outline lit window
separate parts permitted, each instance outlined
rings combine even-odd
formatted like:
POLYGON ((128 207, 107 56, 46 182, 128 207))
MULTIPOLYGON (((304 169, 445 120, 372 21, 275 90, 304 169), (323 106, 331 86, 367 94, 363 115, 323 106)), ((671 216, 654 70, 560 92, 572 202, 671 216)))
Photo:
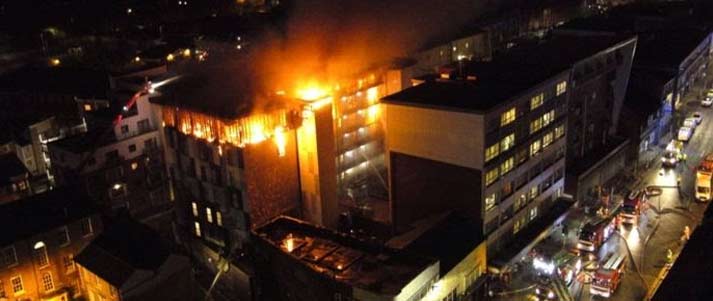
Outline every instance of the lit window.
POLYGON ((530 146, 530 156, 532 157, 538 153, 541 149, 541 142, 539 139, 534 141, 533 142, 530 146))
POLYGON ((138 168, 138 164, 137 162, 133 162, 132 164, 131 162, 131 168, 132 170, 136 170, 138 168))
POLYGON ((485 154, 485 160, 486 162, 489 161, 494 158, 499 154, 499 144, 495 144, 487 148, 485 154))
POLYGON ((513 232, 514 234, 518 232, 519 232, 519 231, 521 227, 521 225, 520 220, 515 220, 513 227, 513 232))
POLYGON ((89 104, 84 104, 84 106, 83 106, 85 111, 92 111, 92 106, 89 104))
POLYGON ((24 288, 21 276, 18 275, 18 276, 11 278, 11 284, 13 291, 15 295, 19 295, 24 293, 24 288))
POLYGON ((531 208, 529 213, 529 217, 531 221, 535 219, 537 217, 538 209, 537 207, 532 207, 534 208, 531 208))
POLYGON ((45 266, 49 265, 49 260, 46 247, 43 243, 38 243, 35 247, 34 251, 37 262, 40 267, 45 267, 45 266))
POLYGON ((538 131, 542 128, 542 117, 540 117, 536 119, 530 122, 530 134, 534 133, 538 131))
POLYGON ((516 116, 516 108, 512 108, 507 111, 501 114, 501 126, 504 126, 511 123, 515 120, 516 116))
POLYGON ((194 221, 194 226, 195 234, 197 237, 201 237, 201 232, 200 223, 196 221, 195 223, 194 221))
POLYGON ((558 96, 566 92, 567 86, 567 82, 565 81, 558 83, 556 87, 557 92, 556 95, 558 96))
POLYGON ((553 135, 551 131, 543 136, 542 143, 542 148, 544 148, 548 146, 552 143, 553 139, 553 135))
POLYGON ((514 208, 516 211, 523 207, 526 203, 527 202, 527 198, 526 194, 521 194, 519 198, 515 200, 514 208))
POLYGON ((211 208, 207 207, 206 208, 206 218, 209 223, 212 223, 213 221, 212 211, 211 208))
POLYGON ((485 182, 486 186, 491 184, 497 180, 499 174, 498 173, 498 168, 496 168, 491 170, 486 173, 485 182))
POLYGON ((62 227, 64 228, 61 228, 58 234, 58 244, 61 246, 65 246, 69 244, 70 242, 70 238, 69 233, 67 227, 62 227))
POLYGON ((222 213, 220 211, 216 211, 216 222, 218 226, 223 226, 222 217, 222 213))
POLYGON ((198 215, 198 208, 196 203, 194 202, 192 202, 192 210, 194 217, 197 217, 198 215))
POLYGON ((495 207, 496 194, 494 193, 485 198, 485 211, 488 211, 495 207))
POLYGON ((554 122, 555 113, 554 115, 554 110, 551 110, 543 115, 542 117, 543 121, 542 120, 543 126, 543 127, 549 125, 553 120, 554 122))
POLYGON ((83 236, 88 236, 92 234, 93 232, 93 228, 91 218, 87 218, 81 222, 81 232, 83 236))
POLYGON ((504 175, 510 171, 511 171, 514 165, 514 158, 512 157, 510 157, 501 164, 500 169, 500 174, 503 175, 504 175))
POLYGON ((53 281, 52 276, 49 272, 42 274, 42 286, 45 291, 50 291, 54 290, 54 285, 53 281))
POLYGON ((530 107, 531 110, 534 110, 539 107, 544 103, 544 94, 542 93, 539 94, 531 98, 530 107))
POLYGON ((63 264, 67 273, 73 272, 75 269, 75 265, 73 257, 74 256, 70 254, 70 255, 64 257, 63 260, 63 264))
POLYGON ((565 128, 564 124, 561 125, 556 127, 555 129, 554 136, 556 140, 564 135, 565 128))
POLYGON ((1 254, 0 255, 2 256, 0 259, 2 259, 3 266, 7 267, 15 265, 18 263, 15 247, 11 245, 11 246, 5 248, 1 250, 1 254))
POLYGON ((505 137, 501 140, 500 147, 501 151, 504 152, 514 146, 515 142, 515 137, 514 133, 505 137))
POLYGON ((539 189, 537 185, 533 186, 532 186, 530 190, 530 199, 534 199, 539 193, 539 189))

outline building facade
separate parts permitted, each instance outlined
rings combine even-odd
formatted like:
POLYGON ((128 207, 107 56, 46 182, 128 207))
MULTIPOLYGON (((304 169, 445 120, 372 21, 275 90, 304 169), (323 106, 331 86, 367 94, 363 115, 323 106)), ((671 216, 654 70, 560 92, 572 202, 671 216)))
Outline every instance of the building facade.
POLYGON ((0 253, 2 257, 0 273, 0 298, 11 300, 49 300, 53 301, 76 300, 82 296, 82 284, 74 257, 102 231, 102 220, 88 199, 70 188, 59 188, 54 190, 0 206, 0 214, 5 217, 0 222, 4 229, 16 229, 16 231, 4 231, 0 238, 0 253), (37 216, 44 217, 38 220, 37 216))

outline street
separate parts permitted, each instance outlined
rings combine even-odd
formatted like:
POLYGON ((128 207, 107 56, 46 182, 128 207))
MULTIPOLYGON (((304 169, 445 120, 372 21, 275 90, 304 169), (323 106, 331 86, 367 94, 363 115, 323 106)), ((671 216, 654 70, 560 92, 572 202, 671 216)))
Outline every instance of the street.
MULTIPOLYGON (((710 136, 713 131, 713 109, 701 107, 700 101, 691 96, 684 105, 683 114, 687 117, 694 111, 702 112, 703 119, 696 129, 690 141, 684 145, 683 151, 687 156, 686 160, 678 163, 675 168, 662 168, 660 159, 656 158, 655 164, 648 169, 641 168, 634 184, 628 188, 641 189, 651 186, 660 187, 660 194, 650 196, 637 225, 621 225, 598 250, 594 259, 584 253, 579 256, 583 268, 571 283, 565 285, 555 273, 545 277, 542 272, 534 267, 533 258, 526 258, 518 266, 518 270, 514 272, 509 287, 495 296, 494 300, 536 300, 535 291, 537 287, 547 287, 554 292, 558 300, 572 300, 587 301, 605 299, 590 294, 591 280, 597 267, 609 255, 615 253, 625 255, 629 260, 618 287, 608 300, 644 300, 658 285, 665 276, 667 255, 670 249, 674 259, 683 247, 682 238, 684 227, 689 226, 694 232, 708 204, 694 201, 695 168, 706 154, 713 151, 713 140, 710 136), (680 190, 677 185, 678 177, 682 180, 680 190)), ((556 231, 536 246, 535 250, 557 249, 575 252, 580 228, 597 215, 593 212, 587 212, 581 207, 572 209, 565 223, 566 235, 562 230, 556 231)), ((621 202, 624 196, 615 193, 613 205, 621 202)), ((668 141, 661 141, 660 149, 664 148, 668 141)))

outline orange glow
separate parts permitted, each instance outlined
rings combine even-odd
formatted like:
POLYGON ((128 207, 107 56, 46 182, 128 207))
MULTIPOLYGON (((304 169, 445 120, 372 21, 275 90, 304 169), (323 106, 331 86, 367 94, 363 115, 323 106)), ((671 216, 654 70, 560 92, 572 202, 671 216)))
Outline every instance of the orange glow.
POLYGON ((280 129, 284 132, 289 126, 287 120, 288 111, 284 110, 279 110, 269 114, 255 114, 236 120, 226 120, 212 117, 201 113, 184 110, 177 110, 174 108, 166 107, 163 111, 163 122, 168 126, 176 128, 184 134, 193 136, 197 138, 212 142, 217 140, 220 144, 227 143, 240 147, 250 144, 256 144, 267 140, 275 134, 275 130, 280 129))
POLYGON ((285 132, 284 128, 281 126, 279 126, 275 128, 274 133, 274 142, 277 147, 278 151, 278 155, 281 157, 285 156, 286 141, 285 132))
POLYGON ((328 89, 325 88, 313 81, 311 81, 306 84, 302 85, 297 90, 297 97, 303 100, 310 101, 314 101, 324 97, 328 94, 328 89))
POLYGON ((368 100, 370 104, 372 104, 376 102, 378 98, 378 90, 377 86, 375 86, 368 89, 367 90, 367 100, 368 100))
POLYGON ((378 120, 380 113, 380 109, 379 104, 375 104, 370 106, 367 110, 366 124, 370 124, 375 122, 378 120))

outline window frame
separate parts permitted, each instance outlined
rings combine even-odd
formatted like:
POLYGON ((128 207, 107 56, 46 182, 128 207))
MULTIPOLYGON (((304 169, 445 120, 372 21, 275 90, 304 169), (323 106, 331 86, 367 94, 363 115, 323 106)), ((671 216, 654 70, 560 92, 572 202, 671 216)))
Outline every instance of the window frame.
POLYGON ((65 226, 60 228, 60 235, 64 234, 64 238, 66 238, 66 241, 62 242, 63 241, 58 241, 58 245, 61 247, 63 247, 67 246, 71 244, 71 240, 70 233, 67 226, 65 226))
POLYGON ((16 250, 13 244, 8 246, 1 249, 2 253, 2 258, 3 262, 2 262, 5 267, 11 267, 15 266, 19 264, 19 259, 18 259, 16 250), (15 260, 9 264, 7 260, 6 262, 7 257, 6 257, 8 250, 12 250, 12 258, 15 260))
POLYGON ((544 93, 539 93, 531 98, 530 103, 530 110, 532 111, 538 108, 544 104, 544 93))
POLYGON ((559 96, 567 92, 567 81, 563 81, 556 84, 556 95, 559 96))
POLYGON ((512 133, 502 138, 500 142, 500 146, 499 148, 501 153, 509 150, 515 146, 515 141, 516 141, 515 137, 515 133, 512 133), (503 146, 508 146, 506 147, 503 146))
POLYGON ((513 107, 500 114, 500 126, 502 127, 507 125, 513 123, 516 119, 517 112, 516 107, 513 107))
POLYGON ((44 292, 51 292, 55 290, 56 288, 51 272, 47 271, 42 273, 41 278, 41 285, 44 292))
POLYGON ((492 184, 498 180, 499 176, 499 167, 496 167, 486 172, 485 179, 485 185, 488 186, 492 184))
POLYGON ((495 158, 499 155, 500 151, 500 143, 498 142, 486 148, 485 152, 484 161, 487 162, 495 158))
POLYGON ((19 274, 15 276, 10 278, 10 286, 13 292, 14 296, 19 296, 25 293, 24 284, 23 280, 22 279, 22 275, 19 274), (16 290, 16 286, 15 281, 16 279, 19 280, 19 284, 20 290, 16 290))

